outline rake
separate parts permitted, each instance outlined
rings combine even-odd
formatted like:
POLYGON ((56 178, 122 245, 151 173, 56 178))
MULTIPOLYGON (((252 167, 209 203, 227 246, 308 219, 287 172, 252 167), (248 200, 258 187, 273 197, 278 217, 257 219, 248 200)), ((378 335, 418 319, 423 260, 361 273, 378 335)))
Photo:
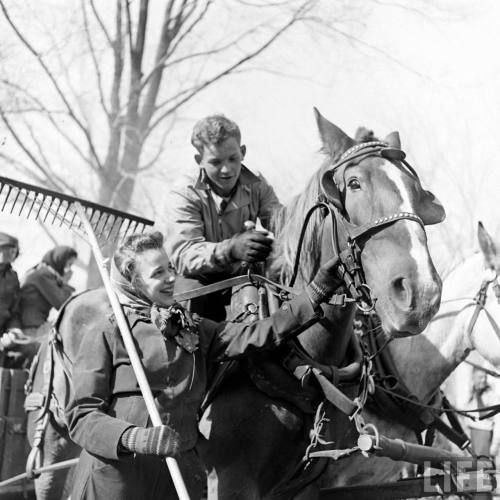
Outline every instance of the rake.
POLYGON ((83 222, 77 212, 77 205, 81 207, 97 238, 102 241, 111 242, 120 240, 130 234, 137 232, 142 232, 149 226, 154 225, 153 221, 82 199, 8 178, 0 175, 0 211, 54 225, 65 226, 85 238, 85 230, 83 226, 83 222))
MULTIPOLYGON (((115 316, 121 335, 153 425, 162 425, 162 421, 146 376, 124 313, 110 281, 109 273, 97 238, 107 243, 115 242, 132 233, 141 232, 148 226, 153 226, 153 221, 90 202, 86 200, 0 176, 0 211, 6 211, 17 216, 23 216, 67 227, 84 238, 90 245, 115 316)), ((176 460, 167 456, 166 461, 180 500, 189 500, 189 496, 176 460)))

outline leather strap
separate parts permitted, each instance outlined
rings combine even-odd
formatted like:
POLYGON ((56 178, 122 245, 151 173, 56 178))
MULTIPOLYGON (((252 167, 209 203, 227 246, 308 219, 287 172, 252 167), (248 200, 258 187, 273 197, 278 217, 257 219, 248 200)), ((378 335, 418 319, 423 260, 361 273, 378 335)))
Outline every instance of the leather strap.
POLYGON ((327 400, 349 417, 351 417, 359 410, 359 406, 342 392, 332 383, 328 379, 319 369, 313 367, 311 371, 316 378, 327 400))

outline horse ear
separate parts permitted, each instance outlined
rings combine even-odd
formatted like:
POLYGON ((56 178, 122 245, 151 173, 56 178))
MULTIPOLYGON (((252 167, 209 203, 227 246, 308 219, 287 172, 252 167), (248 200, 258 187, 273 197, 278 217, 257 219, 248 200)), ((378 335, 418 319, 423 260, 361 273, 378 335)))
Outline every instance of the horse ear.
POLYGON ((485 258, 485 261, 488 267, 495 269, 498 260, 497 251, 496 245, 491 236, 484 227, 480 220, 478 223, 478 239, 480 248, 485 258))
POLYGON ((445 209, 439 200, 435 196, 431 191, 424 190, 421 199, 418 214, 421 218, 425 225, 431 225, 436 224, 441 222, 445 219, 446 215, 445 209))
POLYGON ((346 133, 323 117, 316 107, 314 110, 315 116, 323 147, 322 149, 333 159, 351 147, 355 145, 355 141, 349 137, 346 133))
POLYGON ((399 132, 395 131, 393 131, 385 137, 384 142, 386 142, 389 146, 390 147, 397 149, 401 149, 401 142, 399 134, 399 132))

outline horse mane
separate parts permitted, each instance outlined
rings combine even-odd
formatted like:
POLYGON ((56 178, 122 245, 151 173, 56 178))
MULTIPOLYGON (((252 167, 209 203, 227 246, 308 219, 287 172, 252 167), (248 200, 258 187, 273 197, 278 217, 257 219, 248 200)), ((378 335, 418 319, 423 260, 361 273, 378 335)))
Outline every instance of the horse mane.
MULTIPOLYGON (((325 160, 318 170, 311 177, 306 187, 300 194, 293 197, 290 203, 275 212, 271 220, 271 227, 275 234, 275 247, 268 270, 269 275, 283 284, 287 284, 292 277, 294 263, 300 236, 306 213, 316 203, 321 192, 321 181, 323 174, 341 157, 342 151, 332 156, 324 147, 319 151, 326 156, 325 160)), ((301 251, 298 279, 308 282, 312 279, 319 267, 321 239, 321 231, 323 218, 320 210, 316 210, 312 215, 305 233, 301 251)), ((373 131, 359 126, 355 139, 356 143, 378 140, 373 131)))
MULTIPOLYGON (((299 194, 292 198, 291 202, 274 213, 271 222, 271 226, 275 234, 275 247, 269 269, 269 274, 282 283, 287 284, 291 279, 300 236, 306 214, 313 205, 317 203, 321 190, 321 178, 331 165, 331 159, 327 159, 309 180, 305 189, 299 194)), ((321 231, 323 218, 320 210, 316 210, 312 215, 309 221, 302 244, 298 278, 309 282, 319 267, 319 257, 321 249, 321 231)))

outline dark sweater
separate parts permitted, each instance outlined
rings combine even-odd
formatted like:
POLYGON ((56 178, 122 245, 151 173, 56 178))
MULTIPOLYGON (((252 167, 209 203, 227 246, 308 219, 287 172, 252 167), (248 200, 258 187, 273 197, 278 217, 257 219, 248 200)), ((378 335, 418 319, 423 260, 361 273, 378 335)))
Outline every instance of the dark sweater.
POLYGON ((74 291, 73 287, 65 283, 59 275, 47 265, 42 263, 37 266, 28 272, 21 288, 21 319, 23 328, 36 328, 46 322, 52 307, 59 309, 64 302, 69 298, 74 291))

